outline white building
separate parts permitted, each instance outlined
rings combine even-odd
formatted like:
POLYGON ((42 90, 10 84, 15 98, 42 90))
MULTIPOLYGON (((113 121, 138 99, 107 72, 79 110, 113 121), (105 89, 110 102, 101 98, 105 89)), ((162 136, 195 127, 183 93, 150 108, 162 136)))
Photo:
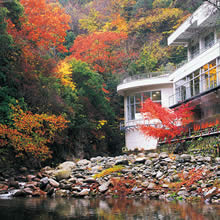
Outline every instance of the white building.
POLYGON ((117 90, 119 94, 124 96, 124 111, 125 119, 123 127, 125 131, 125 139, 127 150, 134 150, 135 148, 148 150, 149 149, 155 149, 157 145, 157 140, 145 136, 137 129, 135 129, 138 124, 146 123, 142 118, 139 110, 141 101, 149 97, 154 101, 160 103, 164 107, 175 107, 184 102, 192 101, 195 106, 195 121, 209 120, 211 118, 220 116, 220 94, 219 90, 220 86, 220 29, 218 19, 220 19, 220 11, 212 5, 206 2, 201 6, 174 32, 168 37, 168 45, 173 46, 177 46, 181 45, 187 47, 188 55, 187 60, 177 69, 171 73, 151 73, 140 76, 129 77, 125 79, 118 85, 117 90))

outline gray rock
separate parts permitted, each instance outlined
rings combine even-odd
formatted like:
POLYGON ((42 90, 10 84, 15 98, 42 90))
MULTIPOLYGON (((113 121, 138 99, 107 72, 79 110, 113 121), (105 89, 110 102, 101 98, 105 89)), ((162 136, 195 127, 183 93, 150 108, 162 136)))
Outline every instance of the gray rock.
POLYGON ((77 179, 73 177, 67 180, 72 183, 76 183, 77 181, 77 179))
POLYGON ((156 184, 154 183, 149 183, 148 187, 146 188, 150 189, 154 189, 156 186, 156 184))
POLYGON ((150 198, 159 198, 160 194, 159 192, 151 192, 149 195, 150 198))
POLYGON ((102 193, 103 193, 108 190, 108 188, 110 184, 109 180, 108 182, 103 183, 102 185, 98 187, 98 190, 102 193))
POLYGON ((137 157, 134 163, 137 164, 144 164, 146 160, 146 158, 144 157, 139 157, 138 159, 137 157))
POLYGON ((208 157, 204 157, 204 161, 207 162, 211 162, 212 161, 211 157, 207 156, 208 157))
POLYGON ((200 156, 196 156, 195 159, 196 161, 200 162, 204 162, 204 160, 205 162, 204 157, 200 156))
POLYGON ((211 196, 213 193, 217 191, 217 187, 213 187, 213 188, 206 192, 204 192, 204 197, 206 197, 206 198, 211 196))
POLYGON ((163 152, 159 154, 159 158, 162 159, 168 158, 169 157, 168 153, 164 152, 163 152))
POLYGON ((13 187, 18 189, 19 187, 19 182, 17 181, 9 181, 8 185, 10 186, 8 187, 13 187))
POLYGON ((146 166, 148 166, 152 165, 152 161, 150 160, 146 160, 145 163, 146 166))
POLYGON ((187 191, 183 190, 180 191, 176 194, 179 196, 189 196, 189 193, 187 191))
POLYGON ((49 178, 49 181, 50 185, 56 188, 59 187, 60 184, 58 182, 51 178, 49 178))
POLYGON ((119 160, 116 160, 115 165, 128 165, 129 163, 127 159, 123 159, 119 160))
POLYGON ((163 176, 163 173, 160 171, 158 171, 156 175, 156 177, 157 179, 163 176))
POLYGON ((157 158, 159 156, 158 153, 149 153, 147 156, 147 157, 152 158, 157 158))
POLYGON ((164 188, 168 188, 170 187, 166 184, 162 184, 162 187, 164 188))
POLYGON ((49 180, 48 177, 45 177, 41 179, 40 182, 42 185, 47 185, 49 180))
POLYGON ((220 157, 216 157, 215 160, 216 163, 219 164, 220 164, 220 157))
POLYGON ((191 160, 191 155, 187 154, 183 154, 179 157, 185 161, 183 162, 190 162, 191 160))
POLYGON ((132 191, 136 193, 138 193, 142 191, 144 189, 140 188, 139 188, 135 186, 136 187, 132 188, 132 191))
POLYGON ((176 174, 177 175, 173 175, 171 178, 172 183, 173 182, 177 182, 179 180, 179 176, 176 174))
POLYGON ((144 181, 144 182, 140 184, 144 187, 148 187, 149 183, 148 181, 144 181))
POLYGON ((94 178, 90 177, 85 179, 82 181, 85 183, 96 183, 97 182, 94 178))
POLYGON ((84 159, 83 160, 79 160, 77 163, 77 166, 90 166, 91 164, 92 163, 88 160, 84 159))
POLYGON ((220 176, 220 171, 217 171, 216 174, 218 176, 220 176))
POLYGON ((17 190, 13 195, 13 197, 25 197, 27 195, 25 191, 23 190, 17 190))
POLYGON ((24 188, 23 190, 26 195, 32 195, 33 193, 32 189, 28 188, 24 188))
POLYGON ((67 197, 69 193, 69 191, 67 190, 62 189, 55 191, 56 196, 61 197, 67 197))
POLYGON ((174 161, 170 158, 166 158, 163 160, 169 163, 172 163, 174 161))
MULTIPOLYGON (((166 161, 162 160, 160 163, 161 166, 167 166, 168 163, 166 161)), ((167 157, 167 159, 168 159, 168 158, 167 157)))
POLYGON ((82 191, 77 194, 80 196, 85 196, 89 195, 90 189, 83 189, 82 191))

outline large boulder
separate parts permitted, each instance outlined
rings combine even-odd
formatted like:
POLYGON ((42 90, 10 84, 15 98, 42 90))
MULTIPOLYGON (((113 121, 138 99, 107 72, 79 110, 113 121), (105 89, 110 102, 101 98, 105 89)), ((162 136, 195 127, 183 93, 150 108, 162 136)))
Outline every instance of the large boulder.
POLYGON ((67 161, 65 162, 60 164, 57 168, 57 169, 64 170, 73 170, 76 166, 77 165, 73 162, 71 161, 67 161))
POLYGON ((54 171, 54 175, 57 181, 59 181, 63 179, 68 179, 69 178, 71 174, 71 170, 69 169, 62 169, 54 171))

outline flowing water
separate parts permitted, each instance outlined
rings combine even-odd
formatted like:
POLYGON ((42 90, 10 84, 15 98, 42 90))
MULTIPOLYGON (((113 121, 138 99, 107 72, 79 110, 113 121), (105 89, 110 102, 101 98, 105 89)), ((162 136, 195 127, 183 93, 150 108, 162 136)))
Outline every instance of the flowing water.
POLYGON ((50 220, 54 219, 57 220, 70 219, 81 220, 92 219, 107 220, 120 220, 124 219, 128 220, 132 219, 141 220, 208 220, 220 220, 220 205, 191 204, 170 202, 155 201, 143 199, 119 199, 115 198, 107 199, 66 199, 62 198, 58 199, 28 198, 7 198, 3 199, 0 199, 0 220, 50 220))

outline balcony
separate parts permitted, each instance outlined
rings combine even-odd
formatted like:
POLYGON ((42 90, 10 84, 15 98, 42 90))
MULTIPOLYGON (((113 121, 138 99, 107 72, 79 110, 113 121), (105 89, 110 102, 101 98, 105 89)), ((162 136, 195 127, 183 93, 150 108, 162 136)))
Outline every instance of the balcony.
POLYGON ((122 78, 121 83, 118 85, 117 90, 120 95, 124 95, 124 91, 131 90, 138 88, 138 89, 142 87, 149 86, 165 84, 172 84, 172 83, 169 79, 170 71, 164 71, 162 72, 155 72, 142 74, 138 75, 130 76, 122 78))
POLYGON ((175 81, 177 81, 181 79, 200 68, 202 66, 206 64, 216 58, 220 56, 220 40, 217 40, 219 41, 211 42, 205 47, 196 52, 192 55, 188 61, 186 60, 176 66, 177 69, 170 75, 170 79, 174 79, 175 77, 175 81))

